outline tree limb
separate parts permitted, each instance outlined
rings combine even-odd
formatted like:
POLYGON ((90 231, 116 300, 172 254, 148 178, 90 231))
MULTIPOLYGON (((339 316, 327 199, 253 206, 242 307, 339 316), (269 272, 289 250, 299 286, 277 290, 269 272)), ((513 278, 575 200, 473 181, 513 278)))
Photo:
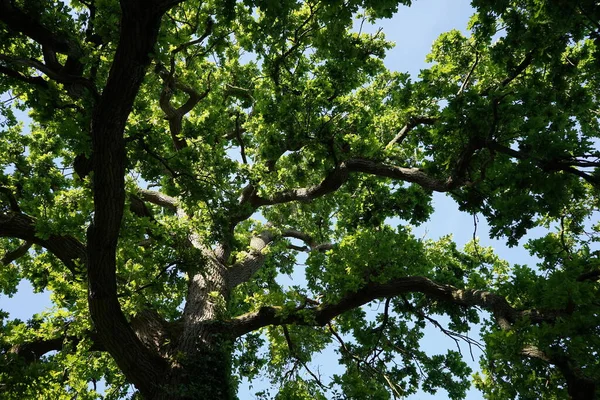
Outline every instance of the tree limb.
POLYGON ((0 74, 14 78, 25 83, 37 86, 41 88, 46 89, 49 87, 48 83, 42 77, 36 76, 32 76, 26 75, 16 70, 9 68, 6 66, 0 65, 0 74))
POLYGON ((600 384, 599 378, 593 379, 588 378, 572 358, 562 352, 562 350, 556 350, 557 354, 549 354, 549 359, 547 362, 557 367, 564 377, 567 383, 568 392, 572 400, 582 400, 595 399, 598 385, 600 384))
MULTIPOLYGON (((206 25, 204 33, 198 38, 188 42, 181 44, 171 51, 172 56, 179 52, 180 52, 188 47, 193 46, 197 44, 201 43, 212 33, 214 22, 210 16, 206 21, 206 25)), ((172 57, 172 62, 174 60, 172 57)))
POLYGON ((9 204, 10 210, 14 211, 12 212, 20 213, 21 211, 15 196, 14 195, 13 191, 9 188, 0 186, 0 194, 3 194, 7 199, 9 204))
MULTIPOLYGON (((173 347, 174 338, 180 332, 180 328, 177 324, 166 322, 155 310, 144 309, 131 318, 131 324, 137 336, 149 347, 158 353, 166 356, 173 347)), ((60 351, 66 342, 70 342, 76 345, 84 339, 92 341, 91 351, 107 351, 96 332, 86 331, 80 336, 64 335, 49 339, 45 339, 41 338, 14 345, 8 348, 8 352, 16 355, 22 358, 25 362, 29 363, 37 361, 45 354, 52 351, 60 351)))
MULTIPOLYGON (((250 244, 250 252, 246 253, 243 259, 237 262, 230 267, 228 273, 228 282, 230 289, 240 284, 248 281, 263 265, 266 257, 264 251, 270 243, 274 241, 276 237, 271 231, 266 230, 258 235, 252 237, 250 244)), ((284 230, 280 233, 282 237, 292 237, 302 240, 310 246, 310 249, 306 248, 295 248, 301 251, 311 250, 312 251, 325 251, 333 248, 333 244, 327 243, 319 244, 307 234, 294 230, 284 230)))
POLYGON ((329 243, 318 243, 309 235, 305 233, 295 230, 290 229, 286 229, 281 231, 281 235, 284 237, 288 237, 298 239, 304 242, 309 248, 300 248, 295 250, 304 251, 317 251, 324 252, 333 249, 333 244, 329 243))
POLYGON ((577 165, 578 161, 574 161, 557 159, 544 160, 536 158, 522 151, 515 150, 496 142, 490 142, 486 144, 490 149, 517 159, 520 160, 526 160, 531 161, 540 168, 546 172, 561 171, 569 173, 580 177, 595 186, 600 185, 600 181, 595 176, 585 173, 585 172, 573 167, 573 165, 577 165))
POLYGON ((387 144, 385 148, 388 149, 392 148, 396 144, 401 144, 412 129, 421 124, 431 125, 435 123, 438 119, 436 118, 424 116, 419 116, 410 118, 409 122, 405 125, 391 141, 387 144))
POLYGON ((293 324, 323 326, 337 316, 345 312, 368 303, 376 299, 397 296, 408 293, 421 293, 431 298, 466 307, 480 307, 491 312, 499 326, 503 329, 510 329, 512 325, 518 318, 526 316, 533 322, 540 322, 545 321, 549 318, 539 313, 530 311, 520 312, 511 307, 504 297, 483 290, 460 289, 450 285, 440 284, 421 276, 394 279, 386 283, 370 282, 355 292, 347 294, 335 303, 323 304, 312 309, 312 315, 307 316, 307 309, 303 307, 301 313, 289 312, 281 313, 281 307, 263 307, 258 311, 249 313, 230 320, 227 325, 227 329, 237 337, 265 326, 272 325, 293 324))
POLYGON ((148 202, 176 212, 180 209, 180 205, 179 200, 173 197, 167 195, 160 192, 146 189, 139 189, 141 199, 148 202))
POLYGON ((266 230, 251 239, 250 250, 241 261, 237 262, 230 267, 228 273, 228 284, 230 289, 240 284, 249 280, 263 265, 266 257, 263 252, 269 244, 273 241, 274 237, 272 233, 266 230))
POLYGON ((76 83, 87 87, 95 91, 95 89, 90 81, 78 75, 71 75, 61 70, 63 67, 56 62, 55 65, 48 63, 43 63, 39 60, 26 58, 14 57, 10 57, 0 54, 0 59, 6 63, 28 67, 36 69, 49 77, 49 78, 61 83, 76 83))
POLYGON ((183 126, 183 117, 188 113, 203 99, 210 93, 210 73, 208 80, 208 87, 203 93, 199 93, 192 88, 179 82, 174 76, 174 71, 169 72, 160 62, 156 67, 157 72, 164 82, 164 85, 159 100, 159 104, 168 121, 173 142, 176 150, 180 150, 187 146, 187 142, 180 136, 183 126), (175 88, 187 94, 188 98, 186 102, 178 108, 174 108, 170 101, 175 88))
POLYGON ((0 260, 0 264, 7 265, 13 262, 27 253, 33 244, 34 243, 30 241, 26 241, 17 248, 11 251, 6 252, 2 259, 0 260))
MULTIPOLYGON (((527 319, 533 324, 554 322, 559 315, 555 312, 543 313, 536 310, 518 310, 512 307, 503 296, 482 290, 460 289, 450 285, 440 284, 422 276, 414 276, 394 279, 386 283, 368 283, 356 292, 348 293, 335 303, 323 304, 313 308, 300 307, 292 311, 278 307, 263 307, 257 311, 245 314, 227 322, 223 329, 237 337, 269 325, 278 325, 293 324, 313 326, 324 326, 340 314, 359 307, 379 298, 388 298, 409 293, 421 293, 430 298, 465 307, 479 307, 491 312, 499 328, 507 331, 512 329, 514 323, 523 318, 527 319)), ((559 369, 567 381, 569 393, 573 399, 581 400, 594 398, 597 382, 585 376, 566 355, 553 355, 542 351, 534 346, 525 346, 520 353, 525 356, 537 358, 555 366, 559 369)))
MULTIPOLYGON (((12 346, 7 352, 20 357, 27 363, 31 363, 39 360, 44 355, 52 351, 61 351, 66 341, 77 345, 82 339, 81 337, 71 336, 63 336, 54 338, 34 340, 12 346)), ((86 338, 92 341, 91 351, 105 351, 105 349, 98 339, 97 335, 89 331, 86 338)))
POLYGON ((392 166, 366 159, 350 159, 343 162, 335 169, 327 175, 321 183, 307 188, 301 188, 278 192, 269 197, 261 197, 255 192, 251 194, 249 199, 251 204, 256 208, 267 205, 271 205, 296 201, 309 201, 333 192, 340 188, 349 178, 350 173, 362 173, 395 179, 418 184, 426 189, 439 192, 447 192, 463 184, 459 179, 453 177, 449 177, 445 180, 441 180, 433 177, 418 168, 408 168, 392 166))
MULTIPOLYGON (((514 80, 522 73, 526 70, 529 65, 533 62, 534 50, 528 52, 524 59, 521 62, 508 76, 499 83, 496 87, 503 88, 510 84, 514 80)), ((491 91, 494 87, 493 86, 487 88, 481 92, 481 96, 487 96, 491 91)))
MULTIPOLYGON (((81 92, 75 87, 83 87, 88 89, 95 99, 99 97, 93 82, 82 77, 83 65, 80 61, 84 55, 80 44, 70 35, 65 32, 54 31, 43 24, 39 18, 32 12, 26 12, 15 6, 15 2, 8 0, 0 0, 0 20, 8 26, 9 30, 23 34, 37 43, 41 46, 45 64, 33 58, 10 58, 2 55, 3 61, 15 65, 22 65, 34 68, 45 74, 50 78, 64 84, 74 85, 66 90, 72 97, 81 97, 81 92), (66 54, 67 58, 63 66, 57 61, 57 53, 66 54)), ((30 78, 8 68, 3 68, 2 72, 25 82, 43 85, 34 78, 30 78)))
POLYGON ((8 26, 13 31, 22 33, 41 45, 49 47, 52 51, 68 55, 72 57, 79 58, 81 52, 78 44, 68 39, 68 36, 61 32, 54 32, 42 24, 37 17, 29 13, 25 13, 20 9, 14 6, 14 1, 8 0, 0 0, 0 20, 8 26))
POLYGON ((579 282, 590 281, 596 281, 600 279, 600 270, 590 270, 592 271, 585 272, 578 276, 576 280, 579 282))
POLYGON ((68 236, 51 235, 43 239, 39 236, 35 226, 35 220, 25 214, 13 212, 0 213, 0 237, 13 237, 42 246, 63 262, 73 275, 80 275, 82 268, 86 261, 86 249, 84 245, 75 238, 68 236))

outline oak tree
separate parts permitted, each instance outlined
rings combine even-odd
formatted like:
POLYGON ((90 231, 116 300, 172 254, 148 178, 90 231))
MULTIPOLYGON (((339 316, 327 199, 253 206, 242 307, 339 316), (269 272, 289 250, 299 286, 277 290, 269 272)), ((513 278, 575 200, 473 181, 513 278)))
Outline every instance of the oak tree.
POLYGON ((134 386, 136 399, 233 399, 240 380, 268 376, 277 386, 274 398, 400 398, 421 389, 432 393, 443 387, 454 400, 464 396, 472 374, 457 350, 431 356, 418 345, 427 324, 461 341, 472 324, 481 323, 485 351, 474 384, 490 398, 596 398, 600 381, 600 253, 596 246, 599 175, 600 5, 593 0, 474 0, 469 36, 455 30, 439 36, 418 79, 386 69, 382 60, 392 45, 381 31, 365 34, 355 25, 390 17, 410 0, 228 0, 74 0, 67 2, 0 0, 0 164, 0 291, 10 296, 24 278, 38 290, 49 290, 54 307, 26 322, 2 317, 0 343, 0 388, 3 398, 100 398, 96 382, 105 382, 104 399, 123 399, 134 386), (448 193, 464 211, 487 218, 492 234, 515 246, 533 226, 546 232, 526 243, 528 250, 540 259, 539 265, 510 265, 475 241, 460 249, 448 237, 435 241, 416 238, 410 228, 430 219, 433 192, 448 193), (310 364, 314 354, 335 345, 341 368, 330 377, 321 377, 310 364), (288 273, 301 278, 289 285, 279 278, 288 273), (18 110, 29 113, 30 124, 18 120, 18 110))

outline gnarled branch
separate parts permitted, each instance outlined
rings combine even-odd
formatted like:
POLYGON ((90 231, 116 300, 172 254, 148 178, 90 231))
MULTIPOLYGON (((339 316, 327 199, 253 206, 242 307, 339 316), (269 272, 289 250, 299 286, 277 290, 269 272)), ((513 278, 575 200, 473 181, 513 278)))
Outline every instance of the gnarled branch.
MULTIPOLYGON (((581 166, 579 161, 566 159, 557 159, 543 160, 532 156, 523 151, 515 150, 496 142, 490 142, 486 144, 490 149, 519 160, 527 160, 531 161, 540 168, 546 172, 561 171, 578 176, 595 186, 600 185, 600 180, 593 175, 589 174, 574 167, 575 166, 581 166)), ((599 163, 591 163, 583 165, 586 167, 595 166, 599 166, 599 163)))
POLYGON ((333 192, 340 188, 349 178, 350 173, 362 173, 404 181, 418 184, 426 189, 439 192, 447 192, 459 186, 462 182, 458 178, 452 177, 448 177, 445 181, 435 178, 418 168, 408 168, 392 166, 367 159, 350 159, 343 162, 335 169, 327 175, 322 182, 313 186, 305 188, 292 189, 276 193, 269 197, 261 197, 255 192, 251 194, 250 203, 256 208, 261 206, 279 204, 294 201, 309 201, 333 192))
POLYGON ((36 228, 34 219, 24 214, 15 212, 0 213, 0 237, 13 237, 42 246, 62 261, 72 274, 77 275, 81 273, 82 268, 85 264, 86 260, 86 249, 84 245, 75 238, 68 236, 51 235, 43 239, 39 237, 36 228))
POLYGON ((228 273, 228 283, 230 288, 233 288, 238 285, 249 280, 263 265, 266 257, 263 252, 269 244, 273 241, 274 237, 272 233, 266 230, 251 239, 250 248, 250 252, 246 254, 244 258, 230 267, 228 273))
POLYGON ((13 262, 27 253, 33 244, 34 243, 30 241, 26 241, 15 249, 11 251, 6 252, 0 261, 0 264, 7 265, 13 262))
MULTIPOLYGON (((70 342, 76 345, 83 339, 80 337, 66 335, 50 339, 42 339, 34 340, 12 346, 8 351, 8 353, 14 354, 22 358, 27 363, 31 363, 39 360, 44 355, 52 351, 60 351, 66 342, 70 342)), ((92 341, 91 351, 105 351, 104 347, 100 342, 96 334, 89 331, 86 336, 87 339, 92 341)))
POLYGON ((309 247, 300 248, 294 247, 295 250, 302 251, 317 251, 324 252, 333 249, 333 244, 329 243, 319 243, 311 236, 303 232, 291 229, 286 229, 281 231, 281 235, 284 237, 294 238, 302 241, 309 247))
POLYGON ((164 80, 164 85, 160 97, 159 104, 168 121, 173 142, 176 150, 180 150, 187 146, 185 139, 180 136, 183 126, 183 117, 188 113, 203 99, 210 93, 210 73, 208 80, 208 87, 204 92, 200 93, 190 87, 179 82, 173 75, 174 71, 169 72, 162 64, 157 64, 156 69, 159 75, 164 80), (171 98, 175 89, 179 90, 188 95, 188 99, 184 104, 177 108, 173 107, 171 103, 171 98))
POLYGON ((307 317, 307 309, 303 307, 301 313, 288 312, 280 313, 281 309, 277 307, 264 307, 257 311, 243 315, 229 321, 228 328, 236 337, 268 325, 297 324, 322 326, 337 316, 345 312, 368 303, 376 299, 397 296, 408 293, 421 293, 432 298, 467 307, 480 307, 491 312, 499 326, 503 329, 510 329, 515 321, 521 317, 527 316, 532 322, 541 322, 550 318, 540 313, 529 311, 521 312, 513 308, 504 297, 483 290, 460 289, 450 285, 440 284, 428 278, 420 276, 414 276, 394 279, 385 283, 368 283, 356 292, 348 293, 336 303, 323 304, 312 309, 312 313, 307 317))
POLYGON ((80 49, 78 44, 68 39, 67 36, 59 32, 54 32, 40 22, 38 18, 30 13, 26 13, 14 5, 14 1, 8 0, 0 0, 0 20, 6 24, 11 30, 22 33, 38 43, 51 49, 52 51, 78 58, 80 54, 80 49))
POLYGON ((139 193, 141 197, 141 199, 148 202, 176 212, 180 209, 180 205, 179 200, 173 197, 167 195, 160 192, 146 189, 139 189, 139 193))

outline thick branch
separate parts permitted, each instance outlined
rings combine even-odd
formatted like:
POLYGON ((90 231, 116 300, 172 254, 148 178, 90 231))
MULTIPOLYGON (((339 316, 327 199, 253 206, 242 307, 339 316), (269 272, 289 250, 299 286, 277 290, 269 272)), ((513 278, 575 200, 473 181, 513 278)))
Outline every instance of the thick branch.
POLYGON ((8 201, 9 206, 10 208, 13 212, 20 213, 21 211, 15 196, 14 195, 12 190, 6 187, 0 187, 0 194, 4 195, 4 196, 8 201))
POLYGON ((600 279, 600 270, 590 270, 592 271, 585 272, 578 276, 576 280, 579 282, 590 281, 595 281, 600 279))
POLYGON ((568 160, 554 159, 546 160, 538 159, 522 151, 515 150, 495 142, 491 142, 487 144, 490 149, 517 159, 520 160, 526 160, 534 162, 538 167, 547 172, 558 171, 563 171, 578 176, 595 186, 599 186, 600 182, 595 176, 585 173, 585 172, 573 167, 574 163, 576 165, 577 161, 572 163, 568 160))
MULTIPOLYGON (((357 291, 346 295, 335 303, 323 304, 311 309, 303 305, 294 311, 284 310, 280 307, 263 307, 257 311, 243 315, 232 320, 224 328, 237 337, 265 326, 291 324, 322 326, 328 323, 338 315, 366 304, 376 299, 394 297, 409 293, 421 293, 430 298, 465 307, 479 307, 491 312, 498 326, 503 330, 510 330, 517 320, 524 318, 535 324, 556 321, 556 313, 544 314, 534 310, 519 311, 513 308, 503 296, 482 290, 460 289, 450 285, 439 284, 425 277, 416 276, 395 279, 385 283, 369 283, 357 291)), ((594 380, 588 378, 574 365, 572 360, 565 355, 557 354, 548 354, 533 346, 526 346, 521 350, 522 355, 537 358, 557 367, 566 378, 569 392, 573 399, 587 399, 594 398, 597 384, 594 380)))
POLYGON ((582 400, 595 399, 598 385, 600 380, 596 379, 596 380, 586 377, 584 372, 576 364, 572 358, 562 353, 562 351, 558 350, 559 354, 551 354, 548 362, 558 368, 563 375, 567 383, 568 392, 572 400, 582 400))
POLYGON ((37 234, 34 219, 24 214, 13 212, 0 213, 0 237, 13 237, 42 246, 53 254, 64 263, 67 268, 75 275, 80 273, 86 259, 86 250, 83 244, 76 239, 70 236, 64 236, 52 235, 44 239, 40 238, 37 234))
POLYGON ((445 192, 452 190, 461 184, 460 180, 450 177, 445 180, 440 180, 431 176, 417 168, 407 168, 392 166, 370 160, 362 159, 351 159, 343 162, 334 170, 320 183, 311 187, 294 189, 289 190, 276 193, 270 197, 261 197, 254 193, 250 199, 251 204, 256 208, 267 205, 271 205, 295 201, 309 201, 333 192, 340 188, 349 178, 349 173, 363 173, 405 181, 418 184, 424 188, 434 191, 445 192))
POLYGON ((80 50, 78 45, 67 39, 66 35, 58 32, 53 32, 41 23, 37 17, 25 12, 14 6, 14 1, 8 0, 0 0, 0 20, 8 26, 11 30, 22 33, 43 46, 47 46, 56 52, 79 58, 80 50))
POLYGON ((92 93, 96 94, 96 90, 92 83, 88 79, 84 78, 79 75, 73 75, 65 72, 61 65, 55 66, 46 64, 34 59, 20 58, 10 57, 0 54, 0 60, 8 64, 18 65, 36 69, 46 75, 51 79, 61 83, 70 84, 77 84, 88 88, 92 93))
MULTIPOLYGON (((14 1, 6 0, 0 0, 0 20, 8 26, 9 30, 21 33, 33 40, 41 46, 45 64, 33 58, 12 58, 2 55, 2 60, 6 63, 14 65, 20 65, 34 68, 56 81, 71 86, 66 89, 72 97, 80 97, 82 92, 79 88, 87 88, 94 97, 99 97, 94 84, 89 80, 82 77, 84 67, 81 61, 83 54, 80 44, 64 32, 54 31, 43 24, 34 12, 25 12, 15 6, 14 1), (64 65, 58 62, 57 53, 66 54, 67 58, 64 65)), ((24 75, 5 66, 1 72, 14 77, 22 81, 38 85, 46 85, 35 78, 24 75)))
MULTIPOLYGON (((274 234, 267 229, 260 234, 252 237, 250 244, 250 252, 246 253, 242 259, 231 266, 229 270, 228 284, 230 289, 242 283, 249 281, 252 277, 264 264, 266 258, 264 251, 270 243, 275 240, 274 234)), ((334 247, 329 243, 318 243, 309 235, 292 229, 281 231, 281 237, 290 237, 302 240, 310 247, 301 248, 295 247, 296 250, 303 251, 325 251, 334 247)))
POLYGON ((563 349, 551 348, 547 351, 543 351, 536 346, 528 345, 521 350, 521 354, 527 357, 535 358, 555 366, 563 375, 567 383, 567 389, 571 400, 584 400, 595 399, 596 387, 598 386, 598 382, 585 376, 582 370, 578 367, 573 359, 564 353, 563 349))
MULTIPOLYGON (((64 336, 51 339, 40 339, 15 345, 10 348, 8 352, 16 355, 22 358, 27 363, 31 363, 39 360, 44 355, 52 351, 58 351, 62 350, 63 346, 67 341, 77 345, 83 338, 72 336, 64 336)), ((104 347, 99 341, 96 334, 89 332, 87 335, 87 339, 92 341, 91 351, 105 351, 104 347)))
POLYGON ((274 239, 272 233, 268 231, 264 231, 260 235, 252 237, 250 245, 250 252, 246 254, 244 258, 240 261, 231 266, 228 272, 228 283, 230 288, 233 288, 238 285, 249 280, 263 265, 266 257, 263 252, 266 248, 274 239))
MULTIPOLYGON (((504 297, 486 291, 465 289, 459 289, 451 285, 439 284, 425 277, 416 276, 395 279, 385 283, 369 283, 357 291, 346 295, 336 303, 324 304, 311 310, 313 315, 306 318, 307 308, 302 308, 302 313, 287 312, 282 314, 279 307, 263 307, 258 311, 240 316, 232 320, 229 328, 237 337, 268 325, 297 324, 322 326, 340 314, 368 303, 376 299, 397 296, 408 293, 422 293, 432 298, 463 306, 472 307, 477 306, 492 312, 499 326, 503 329, 509 329, 520 316, 524 315, 511 307, 504 297)), ((531 320, 539 320, 542 318, 537 314, 529 314, 531 320)))
POLYGON ((0 261, 0 264, 7 265, 13 262, 27 253, 33 244, 31 241, 27 241, 15 249, 11 251, 6 252, 0 261))
POLYGON ((333 249, 333 244, 329 243, 317 243, 314 238, 307 234, 306 233, 290 229, 286 229, 281 232, 283 237, 288 237, 298 239, 304 242, 309 248, 296 248, 296 250, 303 251, 317 251, 324 252, 333 249))
POLYGON ((162 207, 176 212, 179 210, 179 202, 177 199, 159 192, 145 189, 139 189, 140 195, 143 200, 148 202, 162 207))
POLYGON ((46 89, 49 87, 48 84, 42 77, 25 75, 22 73, 2 65, 0 65, 0 74, 8 76, 28 84, 34 85, 46 89))

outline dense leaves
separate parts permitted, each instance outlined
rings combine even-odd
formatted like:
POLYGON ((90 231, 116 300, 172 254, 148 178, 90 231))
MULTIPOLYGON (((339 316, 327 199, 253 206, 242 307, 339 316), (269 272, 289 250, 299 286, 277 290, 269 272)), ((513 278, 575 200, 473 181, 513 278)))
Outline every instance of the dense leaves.
POLYGON ((0 314, 0 388, 5 398, 125 398, 132 395, 150 399, 232 398, 242 380, 270 379, 273 385, 257 394, 258 398, 295 399, 387 399, 444 389, 451 399, 463 398, 471 382, 489 398, 597 398, 600 372, 600 267, 598 211, 600 111, 600 6, 594 1, 476 0, 468 34, 455 30, 442 34, 435 42, 418 79, 386 68, 383 59, 392 46, 382 31, 364 33, 361 26, 392 15, 411 1, 252 1, 98 0, 63 2, 0 0, 0 250, 0 292, 11 297, 21 280, 28 280, 37 291, 50 290, 53 307, 25 322, 0 314), (447 236, 436 241, 417 238, 411 229, 432 217, 432 192, 447 192, 463 211, 486 218, 494 237, 525 246, 540 262, 536 265, 510 265, 475 240, 461 249, 447 236), (431 355, 421 347, 427 328, 437 329, 465 346, 478 345, 467 335, 472 326, 481 326, 484 352, 480 370, 474 376, 458 350, 431 355), (333 352, 340 367, 323 377, 313 361, 320 352, 333 352), (533 227, 537 236, 524 240, 533 227))

